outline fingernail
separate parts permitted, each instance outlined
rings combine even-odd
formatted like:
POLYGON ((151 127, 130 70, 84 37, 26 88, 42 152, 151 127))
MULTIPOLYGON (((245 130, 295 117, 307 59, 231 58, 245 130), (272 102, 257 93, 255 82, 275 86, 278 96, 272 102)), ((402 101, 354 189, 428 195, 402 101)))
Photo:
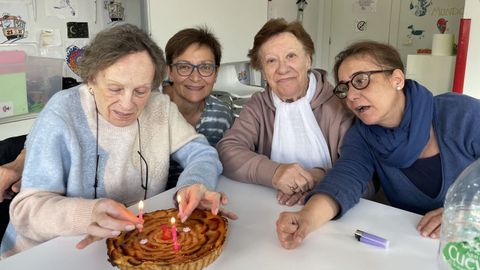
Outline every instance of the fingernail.
POLYGON ((135 229, 135 226, 133 225, 126 225, 125 228, 126 231, 130 231, 135 229))
POLYGON ((121 232, 119 231, 112 231, 111 234, 112 236, 116 236, 120 235, 121 232))

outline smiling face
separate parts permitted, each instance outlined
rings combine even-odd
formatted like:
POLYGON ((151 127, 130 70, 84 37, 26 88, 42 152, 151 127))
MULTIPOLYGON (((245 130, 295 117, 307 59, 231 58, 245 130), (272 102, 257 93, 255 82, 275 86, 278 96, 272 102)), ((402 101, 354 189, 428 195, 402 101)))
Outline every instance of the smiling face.
POLYGON ((305 95, 308 85, 308 71, 311 66, 311 56, 307 54, 301 42, 291 33, 285 32, 272 37, 261 46, 260 50, 261 70, 273 92, 283 100, 291 99, 295 100, 305 95))
POLYGON ((93 91, 99 113, 110 123, 115 126, 120 127, 128 126, 134 123, 143 110, 149 98, 155 71, 153 63, 149 54, 145 51, 142 52, 132 53, 121 58, 107 68, 97 73, 89 84, 89 86, 93 91))
MULTIPOLYGON (((403 116, 405 101, 405 97, 402 90, 404 85, 404 76, 402 71, 395 69, 392 74, 388 73, 376 73, 370 75, 370 83, 365 89, 357 90, 349 82, 349 89, 347 94, 346 103, 350 110, 352 110, 361 121, 367 125, 379 125, 391 128, 398 126, 403 116)), ((362 71, 382 70, 369 56, 351 56, 343 61, 338 70, 338 77, 340 82, 345 82, 351 80, 353 74, 362 71)))
MULTIPOLYGON (((178 73, 176 67, 169 66, 169 78, 173 83, 173 88, 176 96, 189 103, 196 104, 204 101, 204 100, 212 91, 218 73, 217 69, 212 75, 205 77, 200 75, 196 67, 189 76, 183 76, 178 73)), ((187 48, 184 52, 172 61, 173 64, 180 63, 187 63, 195 65, 204 64, 215 64, 215 58, 211 49, 207 46, 199 46, 198 43, 194 43, 187 48)))

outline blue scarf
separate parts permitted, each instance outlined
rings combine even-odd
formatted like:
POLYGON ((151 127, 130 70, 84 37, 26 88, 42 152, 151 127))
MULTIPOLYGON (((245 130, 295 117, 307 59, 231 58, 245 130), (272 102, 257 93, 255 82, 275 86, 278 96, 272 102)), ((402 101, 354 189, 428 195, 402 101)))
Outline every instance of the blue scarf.
POLYGON ((405 111, 402 119, 398 127, 392 128, 386 128, 379 125, 366 125, 361 121, 356 121, 356 126, 362 136, 372 148, 375 155, 379 161, 391 166, 399 168, 406 168, 411 166, 418 158, 427 143, 429 139, 429 133, 433 118, 433 95, 423 86, 412 80, 405 80, 404 93, 406 97, 405 111))

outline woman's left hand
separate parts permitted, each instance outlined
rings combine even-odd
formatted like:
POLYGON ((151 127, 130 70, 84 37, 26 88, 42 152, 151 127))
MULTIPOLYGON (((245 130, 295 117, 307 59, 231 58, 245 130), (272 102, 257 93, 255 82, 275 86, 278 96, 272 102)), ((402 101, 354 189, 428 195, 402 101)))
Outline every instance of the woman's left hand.
POLYGON ((185 222, 187 219, 196 208, 205 209, 211 210, 212 214, 216 215, 220 212, 227 217, 234 220, 238 218, 236 214, 232 212, 227 211, 221 207, 228 203, 228 199, 226 195, 222 192, 209 191, 203 184, 198 183, 180 189, 177 193, 177 199, 179 211, 179 217, 181 222, 185 222))
POLYGON ((439 238, 443 213, 443 208, 439 208, 437 209, 429 212, 424 215, 417 226, 417 230, 421 233, 421 235, 425 237, 429 237, 435 239, 439 238))
POLYGON ((277 199, 278 203, 283 205, 292 206, 296 204, 303 205, 304 203, 305 197, 308 192, 296 192, 292 194, 286 194, 279 190, 277 192, 277 199))

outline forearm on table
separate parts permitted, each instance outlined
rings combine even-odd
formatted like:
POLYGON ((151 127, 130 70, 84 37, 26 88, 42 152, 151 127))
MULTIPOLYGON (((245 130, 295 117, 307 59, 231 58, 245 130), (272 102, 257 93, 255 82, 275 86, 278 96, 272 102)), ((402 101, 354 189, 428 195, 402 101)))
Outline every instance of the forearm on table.
POLYGON ((173 159, 180 163, 184 170, 181 174, 177 183, 177 188, 178 188, 197 183, 202 183, 210 190, 215 190, 218 181, 218 177, 221 173, 223 169, 222 165, 219 160, 217 151, 212 147, 208 143, 204 137, 201 138, 198 138, 188 143, 183 146, 173 154, 173 159))
POLYGON ((317 193, 310 198, 301 211, 301 213, 311 221, 311 229, 312 231, 317 229, 332 219, 338 214, 339 210, 339 206, 333 198, 326 194, 321 193, 317 193))
POLYGON ((45 241, 58 236, 62 236, 84 234, 92 219, 92 213, 95 203, 99 200, 91 200, 87 199, 66 197, 55 193, 34 189, 27 189, 21 191, 14 199, 11 204, 10 211, 11 222, 17 232, 35 241, 45 241))

